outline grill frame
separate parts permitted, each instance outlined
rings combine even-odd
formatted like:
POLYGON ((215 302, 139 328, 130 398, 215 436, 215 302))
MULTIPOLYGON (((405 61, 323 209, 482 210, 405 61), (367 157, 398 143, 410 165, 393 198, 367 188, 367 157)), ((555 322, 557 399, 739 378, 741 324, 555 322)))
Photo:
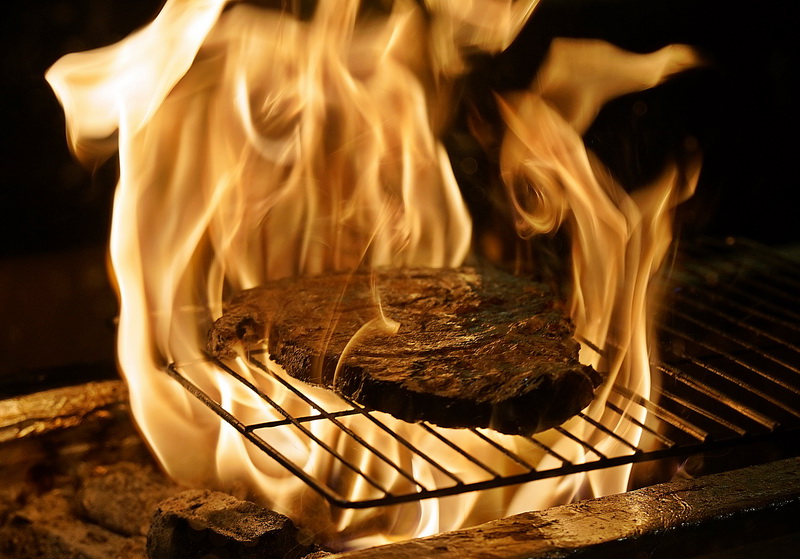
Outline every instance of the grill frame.
POLYGON ((609 456, 591 444, 587 435, 576 435, 562 426, 554 429, 582 446, 590 456, 575 464, 535 436, 525 438, 524 444, 536 445, 562 465, 538 470, 517 453, 498 444, 481 429, 468 429, 487 449, 527 471, 502 474, 474 452, 465 452, 447 436, 452 431, 421 423, 408 428, 423 430, 486 473, 489 478, 469 482, 397 433, 376 412, 340 395, 341 404, 330 410, 302 392, 302 384, 267 366, 264 352, 252 352, 249 357, 255 374, 269 375, 279 385, 315 410, 311 415, 295 417, 270 396, 223 361, 207 357, 218 370, 232 376, 279 415, 280 419, 248 424, 243 422, 189 378, 180 365, 170 364, 167 373, 249 441, 337 507, 358 509, 398 504, 520 484, 548 478, 661 459, 720 452, 742 445, 787 444, 800 432, 800 397, 794 405, 786 401, 786 394, 800 395, 800 370, 787 357, 800 358, 800 300, 787 290, 800 287, 800 261, 778 250, 745 240, 700 239, 678 253, 670 277, 660 287, 669 293, 659 323, 660 357, 652 366, 662 378, 653 388, 659 401, 645 399, 621 387, 611 387, 616 400, 606 404, 607 411, 643 429, 642 442, 632 445, 582 413, 578 416, 594 430, 616 438, 623 450, 609 456), (374 497, 350 499, 326 482, 305 471, 301 465, 268 441, 271 429, 292 428, 382 495, 374 497), (381 485, 384 478, 361 471, 358 465, 315 435, 311 427, 321 421, 340 430, 340 434, 376 457, 378 463, 415 486, 414 491, 394 492, 381 485), (354 415, 361 423, 376 426, 390 442, 399 444, 453 483, 430 487, 361 436, 357 425, 350 428, 354 415), (640 423, 631 409, 647 409, 647 421, 640 423), (747 332, 761 341, 756 344, 740 337, 747 332), (741 311, 740 316, 730 315, 729 305, 741 311), (770 362, 769 371, 752 363, 770 362))

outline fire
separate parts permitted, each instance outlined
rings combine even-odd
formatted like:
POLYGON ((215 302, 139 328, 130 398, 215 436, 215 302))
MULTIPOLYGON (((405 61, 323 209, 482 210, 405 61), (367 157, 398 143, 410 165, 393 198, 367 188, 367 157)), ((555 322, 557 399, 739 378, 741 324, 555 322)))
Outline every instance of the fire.
MULTIPOLYGON (((89 162, 119 152, 120 168, 109 251, 120 298, 119 363, 129 385, 134 417, 162 465, 175 478, 193 485, 241 486, 338 547, 354 547, 438 532, 573 499, 582 487, 597 495, 625 491, 630 467, 433 500, 366 511, 331 510, 303 483, 248 444, 163 372, 170 362, 181 364, 195 383, 247 422, 275 420, 257 399, 204 359, 205 334, 231 294, 275 278, 368 266, 458 266, 470 255, 471 223, 441 139, 450 122, 455 79, 468 69, 463 53, 478 50, 493 53, 506 49, 534 11, 537 0, 426 1, 395 0, 389 9, 365 10, 358 0, 319 1, 311 18, 305 21, 288 12, 217 0, 170 0, 151 24, 114 46, 65 56, 46 74, 66 112, 70 145, 79 158, 89 162)), ((649 395, 648 288, 671 242, 671 210, 692 192, 698 170, 670 166, 656 183, 629 195, 580 139, 604 103, 614 97, 653 86, 700 61, 691 48, 677 45, 646 55, 630 54, 598 41, 558 40, 529 90, 496 98, 506 126, 499 163, 522 237, 568 228, 573 246, 571 314, 584 347, 580 358, 606 374, 609 380, 586 413, 613 431, 619 418, 603 416, 613 382, 644 396, 649 395)), ((288 430, 275 429, 272 442, 316 474, 334 480, 355 497, 373 491, 339 472, 288 430)), ((310 413, 307 403, 290 399, 276 383, 238 359, 238 371, 299 416, 310 413)), ((553 459, 523 440, 487 431, 486 435, 543 466, 553 459)), ((552 430, 542 437, 563 456, 582 462, 583 447, 552 430)), ((582 433, 608 454, 630 452, 599 431, 582 433)), ((440 456, 472 480, 487 475, 443 449, 440 456)), ((309 397, 335 408, 337 399, 320 388, 304 387, 309 397)), ((423 464, 411 465, 422 481, 437 475, 423 464)), ((315 434, 336 448, 340 442, 322 426, 315 434)), ((399 420, 395 429, 413 439, 421 435, 399 420)), ((404 449, 398 445, 385 451, 402 462, 404 449)), ((621 436, 635 443, 641 434, 628 428, 621 436)), ((371 469, 370 457, 352 456, 365 470, 371 469)), ((367 432, 366 437, 381 446, 381 432, 367 432)), ((400 477, 386 485, 414 488, 400 477)))

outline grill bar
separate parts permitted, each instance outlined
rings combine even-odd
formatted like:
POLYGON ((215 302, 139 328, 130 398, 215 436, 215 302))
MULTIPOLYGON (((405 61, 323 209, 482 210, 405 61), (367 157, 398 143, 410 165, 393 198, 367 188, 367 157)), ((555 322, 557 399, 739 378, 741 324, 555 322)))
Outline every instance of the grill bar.
POLYGON ((332 492, 325 486, 318 484, 316 480, 278 450, 257 435, 222 406, 194 384, 183 376, 177 367, 170 365, 167 369, 167 373, 184 387, 188 392, 194 396, 232 426, 249 441, 296 476, 315 489, 333 504, 339 501, 338 495, 332 492))
MULTIPOLYGON (((364 480, 374 487, 384 491, 380 482, 365 474, 357 467, 306 428, 287 413, 269 397, 220 361, 213 360, 216 365, 224 369, 238 380, 245 384, 260 396, 263 400, 271 405, 280 412, 313 441, 337 458, 344 466, 361 475, 364 480)), ((369 443, 339 420, 335 415, 328 412, 290 384, 280 377, 276 376, 279 381, 302 400, 320 412, 320 416, 330 422, 367 449, 375 456, 408 480, 414 482, 414 476, 395 463, 377 448, 369 443)), ((266 371, 266 367, 259 361, 254 359, 251 361, 261 369, 266 371)))
MULTIPOLYGON (((800 347, 794 345, 782 338, 764 329, 752 325, 743 320, 737 318, 730 314, 719 309, 686 296, 680 292, 675 296, 680 302, 681 307, 686 306, 691 306, 700 312, 706 313, 710 313, 721 319, 725 320, 739 328, 745 329, 748 333, 763 337, 777 344, 784 345, 788 348, 800 354, 800 347)), ((781 320, 774 316, 762 312, 758 309, 748 308, 732 300, 728 300, 724 303, 733 307, 740 313, 753 314, 762 319, 774 322, 776 326, 782 326, 796 330, 795 325, 781 320)))
POLYGON ((453 450, 457 452, 466 459, 480 468, 489 474, 494 478, 498 478, 502 476, 490 466, 477 459, 477 458, 466 452, 451 441, 443 436, 428 425, 423 423, 419 426, 432 436, 453 450))
MULTIPOLYGON (((736 345, 740 350, 744 350, 750 354, 760 356, 775 363, 777 365, 785 368, 795 373, 800 374, 800 370, 793 366, 784 362, 762 349, 731 335, 727 332, 718 328, 711 327, 702 323, 697 319, 680 312, 676 310, 676 315, 698 326, 705 327, 709 332, 720 336, 736 345)), ((768 372, 754 367, 748 363, 737 358, 734 353, 722 352, 717 348, 708 346, 708 344, 700 343, 703 348, 710 351, 719 351, 722 355, 743 366, 749 368, 752 372, 765 378, 779 385, 785 389, 800 395, 800 387, 795 386, 770 376, 768 372)), ((664 327, 672 334, 679 336, 686 336, 678 332, 673 328, 664 327)))
POLYGON ((543 450, 548 454, 552 456, 561 461, 562 465, 573 465, 569 460, 558 453, 550 447, 540 441, 534 437, 530 436, 525 436, 524 438, 539 448, 543 450))
POLYGON ((647 410, 654 417, 658 419, 663 425, 667 425, 691 437, 697 441, 705 441, 709 439, 709 433, 705 431, 688 421, 649 400, 642 398, 619 386, 614 386, 613 389, 618 393, 623 395, 647 410))
POLYGON ((560 426, 554 428, 555 431, 563 435, 569 439, 577 443, 587 451, 592 453, 600 459, 602 460, 606 460, 609 458, 600 451, 586 441, 583 440, 578 436, 574 434, 560 426))
MULTIPOLYGON (((259 429, 266 429, 274 427, 279 427, 292 424, 295 422, 302 423, 314 421, 320 417, 317 415, 308 415, 294 418, 293 420, 288 419, 278 420, 267 422, 251 424, 246 427, 252 431, 259 429)), ((341 410, 343 411, 329 413, 328 417, 335 418, 343 417, 360 413, 358 410, 341 410)))
POLYGON ((638 447, 628 441, 599 422, 581 412, 577 416, 589 423, 595 428, 626 446, 630 449, 635 452, 639 451, 638 447))
MULTIPOLYGON (((662 389, 660 393, 663 399, 667 399, 672 402, 682 407, 687 411, 695 414, 712 422, 721 428, 725 429, 734 433, 739 436, 743 436, 747 433, 746 429, 728 421, 712 413, 688 400, 662 389)), ((707 434, 704 439, 708 438, 707 434)))
MULTIPOLYGON (((388 426, 371 415, 368 409, 349 398, 344 398, 348 403, 370 420, 370 422, 402 445, 406 449, 414 453, 426 462, 454 481, 459 484, 463 482, 458 477, 441 466, 429 456, 416 447, 403 437, 395 432, 391 431, 388 426)), ((473 459, 476 464, 480 464, 477 460, 473 459)), ((485 469, 487 468, 484 464, 480 465, 485 469)))
POLYGON ((606 407, 613 411, 629 421, 639 428, 640 428, 649 435, 656 438, 664 447, 674 447, 677 443, 645 424, 610 402, 606 403, 606 407))
MULTIPOLYGON (((714 398, 723 403, 731 409, 751 419, 772 430, 778 427, 779 423, 771 419, 736 400, 718 392, 712 387, 692 377, 687 377, 683 372, 675 370, 672 366, 658 365, 657 370, 664 372, 701 394, 710 398, 714 398)), ((715 416, 703 410, 696 411, 735 432, 741 435, 747 433, 746 429, 724 419, 715 416)), ((707 370, 714 373, 720 373, 716 368, 700 363, 707 370)), ((722 373, 718 375, 728 381, 736 382, 729 376, 722 373)), ((763 396, 760 392, 754 389, 752 395, 763 396)), ((741 387, 746 389, 751 387, 742 382, 741 387)), ((674 399, 676 397, 669 395, 674 399)))
MULTIPOLYGON (((800 431, 800 413, 795 404, 800 393, 800 299, 792 294, 800 285, 800 263, 776 251, 747 241, 732 243, 703 240, 681 252, 677 269, 667 287, 674 299, 662 309, 660 360, 652 365, 659 374, 649 398, 619 386, 612 386, 602 423, 586 413, 550 431, 531 436, 510 436, 479 429, 446 429, 426 424, 407 424, 326 391, 308 388, 271 365, 264 354, 252 353, 249 363, 226 364, 209 358, 204 364, 171 365, 166 372, 247 439, 335 505, 346 508, 370 508, 499 487, 650 460, 717 451, 747 444, 778 443, 795 439, 800 431), (202 368, 228 373, 267 408, 264 419, 247 425, 199 386, 208 386, 202 368), (339 484, 297 460, 278 443, 288 438, 297 444, 327 454, 335 464, 329 467, 350 480, 339 484), (643 438, 625 436, 631 428, 647 434, 643 438), (339 488, 359 486, 356 495, 339 488), (306 410, 293 416, 288 410, 306 410), (560 434, 558 449, 552 441, 560 434), (277 395, 262 387, 267 384, 277 395)), ((602 349, 581 339, 583 344, 602 354, 602 349)))

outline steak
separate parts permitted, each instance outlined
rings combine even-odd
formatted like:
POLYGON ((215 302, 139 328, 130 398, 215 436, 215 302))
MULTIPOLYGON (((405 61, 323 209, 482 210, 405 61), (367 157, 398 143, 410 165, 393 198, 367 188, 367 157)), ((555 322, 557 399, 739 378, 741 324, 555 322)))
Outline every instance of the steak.
POLYGON ((222 359, 232 356, 238 344, 249 350, 267 344, 268 355, 293 377, 332 389, 362 405, 410 422, 426 421, 446 428, 487 427, 508 434, 530 434, 561 424, 588 405, 602 379, 591 367, 580 364, 572 324, 564 310, 564 305, 545 285, 495 270, 463 267, 456 269, 411 268, 281 279, 239 293, 209 331, 208 348, 211 354, 222 359))

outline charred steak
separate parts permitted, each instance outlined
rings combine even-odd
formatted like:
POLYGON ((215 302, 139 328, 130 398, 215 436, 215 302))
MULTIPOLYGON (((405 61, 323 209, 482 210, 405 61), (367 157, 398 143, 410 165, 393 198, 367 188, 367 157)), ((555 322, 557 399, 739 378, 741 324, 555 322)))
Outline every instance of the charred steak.
POLYGON ((410 422, 425 421, 445 427, 488 427, 507 434, 531 434, 562 423, 589 404, 601 379, 593 369, 577 362, 578 344, 573 339, 573 326, 562 308, 563 304, 543 285, 492 269, 386 269, 373 272, 284 279, 239 293, 209 331, 208 350, 219 358, 229 357, 238 343, 249 349, 266 341, 270 357, 295 378, 331 388, 366 406, 410 422))

